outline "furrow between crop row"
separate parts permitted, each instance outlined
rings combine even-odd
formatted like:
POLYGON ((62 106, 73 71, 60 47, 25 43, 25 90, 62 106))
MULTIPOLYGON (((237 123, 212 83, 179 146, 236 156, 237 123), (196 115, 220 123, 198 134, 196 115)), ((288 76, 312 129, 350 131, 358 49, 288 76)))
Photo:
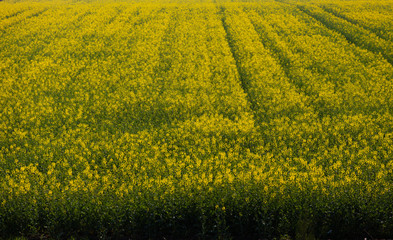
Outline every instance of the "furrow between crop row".
POLYGON ((226 22, 225 19, 225 9, 223 6, 219 7, 219 14, 221 18, 223 28, 225 32, 225 38, 231 53, 232 58, 236 65, 237 74, 238 74, 240 82, 240 84, 244 92, 247 96, 249 103, 254 112, 256 107, 255 102, 250 98, 250 94, 249 91, 246 77, 242 68, 241 69, 241 64, 239 60, 238 56, 235 50, 235 46, 232 38, 229 32, 229 27, 226 22))
MULTIPOLYGON (((244 10, 254 26, 262 42, 278 59, 290 80, 307 98, 306 106, 311 106, 317 114, 319 119, 313 119, 310 123, 302 124, 305 128, 301 130, 301 137, 294 135, 286 136, 282 133, 276 135, 276 139, 291 139, 284 144, 287 148, 298 149, 300 145, 302 149, 314 151, 315 155, 301 151, 300 155, 309 159, 320 157, 321 150, 315 150, 327 144, 328 154, 343 140, 336 137, 331 129, 339 125, 344 129, 348 129, 351 125, 348 119, 366 118, 376 127, 390 117, 391 110, 388 103, 392 101, 391 93, 393 89, 391 80, 393 72, 389 63, 382 61, 373 54, 359 49, 355 46, 350 44, 340 35, 319 25, 315 20, 297 10, 295 6, 277 3, 266 3, 261 6, 255 5, 245 5, 244 10), (300 144, 303 138, 313 140, 305 145, 300 144), (336 59, 346 59, 346 61, 340 61, 336 59), (294 147, 291 143, 298 142, 294 147)), ((348 132, 349 138, 358 138, 358 132, 348 132)), ((290 125, 285 127, 290 130, 290 125)))
POLYGON ((328 3, 323 3, 321 2, 316 5, 335 15, 343 16, 346 20, 359 25, 368 30, 373 32, 382 38, 391 42, 393 42, 393 17, 391 13, 393 9, 392 5, 389 1, 375 2, 361 2, 361 3, 354 1, 343 2, 337 1, 332 1, 328 3))
POLYGON ((321 23, 326 27, 339 33, 343 35, 349 42, 354 44, 361 48, 365 49, 378 55, 382 55, 393 67, 393 43, 385 40, 381 38, 374 33, 357 25, 353 24, 342 18, 340 18, 316 6, 308 5, 298 5, 299 9, 321 23))
POLYGON ((240 7, 228 6, 222 7, 223 21, 233 54, 237 62, 239 72, 242 77, 244 88, 248 95, 263 139, 266 141, 266 148, 278 158, 307 156, 311 156, 316 153, 312 151, 305 153, 297 146, 303 137, 307 138, 313 134, 307 131, 318 127, 318 118, 311 107, 307 106, 308 97, 303 94, 298 92, 295 86, 291 84, 284 71, 276 60, 260 41, 260 39, 252 24, 248 18, 246 13, 240 7), (297 134, 289 134, 280 130, 283 125, 289 128, 301 125, 305 126, 297 134), (285 147, 289 152, 276 151, 285 147))
MULTIPOLYGON (((304 104, 314 109, 319 116, 322 117, 332 113, 337 112, 337 108, 341 99, 336 93, 335 85, 325 80, 320 74, 313 72, 312 68, 304 64, 308 62, 306 58, 301 58, 300 53, 295 49, 294 49, 292 44, 285 39, 287 33, 283 33, 284 37, 280 35, 280 27, 286 28, 286 26, 280 26, 278 22, 280 19, 274 17, 278 16, 272 14, 273 18, 270 20, 262 16, 263 13, 258 13, 258 9, 252 8, 245 8, 246 13, 258 35, 260 40, 273 54, 281 66, 289 80, 296 87, 298 92, 302 93, 308 97, 304 99, 304 104), (321 91, 330 95, 329 99, 320 94, 321 91), (314 81, 314 78, 319 79, 318 81, 314 81), (330 98, 333 94, 334 98, 330 98)), ((296 19, 292 16, 287 16, 292 19, 288 21, 296 21, 296 19)))
POLYGON ((22 8, 19 6, 8 5, 7 7, 4 7, 0 9, 0 16, 1 14, 0 21, 1 25, 3 23, 1 22, 5 19, 7 19, 15 17, 20 14, 21 14, 26 11, 30 9, 28 8, 22 8))
POLYGON ((390 41, 390 39, 379 31, 376 31, 374 28, 370 27, 363 23, 349 17, 342 13, 338 11, 333 8, 329 8, 328 6, 323 6, 323 4, 320 8, 336 17, 348 22, 354 25, 359 28, 363 28, 366 32, 367 31, 371 32, 380 38, 386 41, 390 41))
MULTIPOLYGON (((287 69, 287 73, 291 80, 310 97, 311 104, 318 110, 320 116, 332 116, 350 112, 354 110, 361 111, 367 114, 374 111, 384 112, 387 106, 374 96, 380 95, 381 89, 392 89, 392 83, 388 80, 392 78, 392 67, 389 63, 370 52, 365 51, 350 44, 340 35, 320 25, 317 21, 298 10, 293 5, 282 5, 284 7, 270 13, 267 9, 257 8, 251 9, 249 14, 263 42, 273 50, 287 69), (349 61, 337 61, 339 55, 341 59, 346 59, 349 61), (374 85, 377 81, 382 85, 374 85), (360 101, 352 101, 356 97, 360 101), (282 21, 283 15, 287 17, 282 21), (287 8, 286 12, 282 11, 287 8)), ((392 99, 388 94, 383 94, 382 98, 388 102, 392 99)))
POLYGON ((8 18, 2 20, 0 26, 0 35, 3 34, 5 34, 8 30, 10 28, 15 25, 26 22, 27 21, 32 18, 37 17, 45 12, 50 8, 46 7, 35 7, 37 8, 33 8, 30 10, 24 11, 23 13, 19 14, 14 17, 8 18))
POLYGON ((237 67, 242 80, 242 85, 249 96, 254 108, 261 122, 268 122, 272 119, 279 117, 288 117, 293 120, 297 114, 302 114, 313 110, 304 105, 307 101, 307 96, 297 93, 296 89, 290 84, 283 70, 273 57, 271 52, 261 43, 259 37, 247 16, 241 9, 222 7, 224 28, 226 29, 228 41, 235 59, 237 63, 237 67), (240 18, 245 22, 241 23, 240 18), (244 33, 247 37, 242 36, 244 33))

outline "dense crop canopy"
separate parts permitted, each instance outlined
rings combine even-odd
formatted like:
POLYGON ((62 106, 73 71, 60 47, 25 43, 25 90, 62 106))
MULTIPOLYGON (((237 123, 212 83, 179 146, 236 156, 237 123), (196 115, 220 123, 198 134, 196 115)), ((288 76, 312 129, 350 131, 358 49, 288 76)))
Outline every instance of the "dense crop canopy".
POLYGON ((357 236, 368 233, 386 237, 393 235, 393 174, 393 47, 391 18, 379 4, 392 9, 393 2, 386 1, 370 4, 334 1, 328 4, 323 2, 303 3, 264 2, 258 3, 133 3, 121 2, 83 3, 0 3, 0 236, 23 234, 32 237, 42 234, 66 238, 72 235, 129 236, 136 238, 240 237, 269 238, 287 234, 301 238, 316 234, 323 238, 357 236), (359 17, 358 10, 367 17, 359 17))

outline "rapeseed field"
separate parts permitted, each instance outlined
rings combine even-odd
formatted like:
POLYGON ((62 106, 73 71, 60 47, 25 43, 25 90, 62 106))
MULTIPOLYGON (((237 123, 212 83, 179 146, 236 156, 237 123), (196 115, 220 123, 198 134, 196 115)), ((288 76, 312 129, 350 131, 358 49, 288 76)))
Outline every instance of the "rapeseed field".
POLYGON ((393 0, 331 1, 254 1, 250 2, 165 0, 147 1, 10 1, 0 2, 0 239, 19 237, 30 239, 337 239, 393 238, 393 0))

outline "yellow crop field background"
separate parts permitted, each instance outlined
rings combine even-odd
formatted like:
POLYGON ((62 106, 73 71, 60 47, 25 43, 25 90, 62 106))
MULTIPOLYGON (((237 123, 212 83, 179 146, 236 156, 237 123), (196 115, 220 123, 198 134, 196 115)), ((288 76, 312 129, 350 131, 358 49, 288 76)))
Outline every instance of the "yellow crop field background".
POLYGON ((331 1, 255 1, 251 2, 163 0, 155 1, 15 1, 0 1, 0 239, 19 237, 30 239, 362 239, 393 238, 393 0, 331 1))

